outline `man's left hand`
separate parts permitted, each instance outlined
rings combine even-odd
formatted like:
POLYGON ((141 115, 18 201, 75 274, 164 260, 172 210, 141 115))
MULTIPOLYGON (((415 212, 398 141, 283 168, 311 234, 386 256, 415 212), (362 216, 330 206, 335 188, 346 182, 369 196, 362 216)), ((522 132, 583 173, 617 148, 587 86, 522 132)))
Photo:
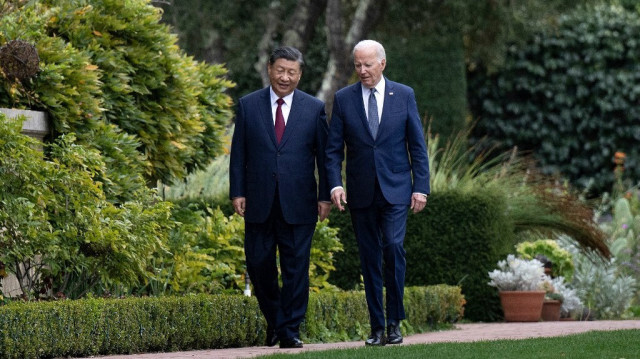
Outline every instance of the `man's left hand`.
POLYGON ((411 210, 412 210, 414 214, 419 212, 423 210, 427 203, 427 196, 422 194, 417 193, 413 193, 412 195, 411 202, 411 210))
POLYGON ((330 212, 331 207, 331 203, 327 202, 318 202, 318 207, 319 221, 323 222, 322 221, 327 218, 330 212))

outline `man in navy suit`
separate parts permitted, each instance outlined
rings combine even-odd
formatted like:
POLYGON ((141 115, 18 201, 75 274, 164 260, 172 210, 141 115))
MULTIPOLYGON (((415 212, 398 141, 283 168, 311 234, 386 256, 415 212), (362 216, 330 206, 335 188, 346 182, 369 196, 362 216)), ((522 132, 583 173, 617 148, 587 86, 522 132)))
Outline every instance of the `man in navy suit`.
POLYGON ((238 105, 232 142, 230 164, 230 195, 235 211, 245 219, 245 251, 247 267, 259 305, 267 323, 267 345, 274 346, 279 340, 281 348, 301 348, 303 344, 299 337, 299 327, 307 310, 309 291, 309 269, 311 242, 317 220, 325 220, 331 207, 324 163, 328 126, 323 102, 297 89, 304 63, 302 55, 296 48, 282 47, 272 51, 267 69, 271 85, 241 98, 238 105), (279 253, 282 287, 279 288, 276 249, 279 253), (314 174, 317 167, 318 183, 314 174))
POLYGON ((413 91, 410 87, 388 80, 382 74, 386 64, 386 56, 382 44, 372 40, 363 40, 354 47, 353 54, 355 69, 360 81, 338 91, 335 95, 326 152, 327 176, 333 204, 342 211, 347 201, 347 196, 342 184, 341 171, 346 149, 346 183, 349 196, 348 204, 358 245, 367 302, 370 316, 371 334, 364 344, 371 345, 400 344, 403 339, 399 328, 400 322, 405 316, 403 301, 406 260, 403 245, 409 208, 416 214, 425 207, 430 190, 428 157, 424 135, 413 91), (383 279, 386 290, 386 324, 387 334, 385 338, 385 311, 383 307, 383 279))

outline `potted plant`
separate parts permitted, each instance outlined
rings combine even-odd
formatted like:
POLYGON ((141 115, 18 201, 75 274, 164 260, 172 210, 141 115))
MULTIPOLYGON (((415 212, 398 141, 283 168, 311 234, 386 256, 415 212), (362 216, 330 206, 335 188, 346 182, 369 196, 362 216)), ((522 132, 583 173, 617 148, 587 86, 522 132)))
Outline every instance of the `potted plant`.
POLYGON ((541 318, 544 321, 557 321, 560 319, 562 302, 564 301, 564 296, 560 292, 556 291, 556 286, 554 286, 554 282, 558 282, 558 278, 563 281, 562 277, 552 279, 548 275, 546 280, 543 286, 546 292, 543 303, 541 318))
POLYGON ((538 321, 541 316, 543 303, 546 291, 542 288, 547 278, 544 273, 543 263, 535 259, 528 260, 515 257, 514 255, 508 255, 507 259, 498 262, 498 269, 489 272, 489 276, 491 280, 488 284, 495 287, 499 290, 500 299, 503 309, 505 321, 538 321))

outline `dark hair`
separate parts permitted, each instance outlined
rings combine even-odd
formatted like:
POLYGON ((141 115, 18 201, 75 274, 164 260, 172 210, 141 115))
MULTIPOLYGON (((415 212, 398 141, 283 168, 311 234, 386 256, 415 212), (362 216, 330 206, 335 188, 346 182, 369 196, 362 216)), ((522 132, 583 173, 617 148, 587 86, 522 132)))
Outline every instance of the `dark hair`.
POLYGON ((269 65, 273 65, 277 59, 281 59, 281 58, 292 61, 297 61, 300 65, 301 70, 304 66, 304 61, 302 53, 297 49, 293 47, 288 46, 284 46, 275 49, 271 54, 269 60, 269 65))

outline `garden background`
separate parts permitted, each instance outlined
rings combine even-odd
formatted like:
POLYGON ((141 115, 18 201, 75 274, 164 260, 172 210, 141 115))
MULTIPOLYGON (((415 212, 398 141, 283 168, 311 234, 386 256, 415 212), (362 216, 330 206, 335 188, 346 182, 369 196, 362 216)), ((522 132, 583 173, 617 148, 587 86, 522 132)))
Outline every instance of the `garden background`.
MULTIPOLYGON (((96 307, 95 298, 123 297, 200 298, 194 295, 230 295, 242 304, 245 287, 242 219, 232 213, 228 197, 228 145, 233 126, 233 105, 238 97, 265 85, 266 56, 273 47, 286 43, 300 48, 307 57, 300 88, 326 101, 329 114, 334 90, 355 81, 349 56, 357 39, 376 38, 386 46, 388 65, 384 75, 414 87, 424 121, 432 174, 432 194, 425 212, 410 216, 406 241, 408 267, 407 284, 418 287, 446 284, 453 296, 432 297, 432 306, 447 297, 453 309, 445 314, 425 314, 424 324, 441 324, 457 320, 488 321, 502 320, 497 291, 488 284, 488 273, 508 254, 515 254, 518 243, 549 239, 570 255, 573 272, 567 279, 586 310, 572 313, 575 318, 621 318, 640 315, 637 282, 640 277, 638 167, 640 72, 640 6, 634 1, 523 1, 516 5, 509 1, 267 1, 213 2, 196 0, 174 1, 47 0, 38 2, 0 0, 0 44, 5 50, 14 39, 35 45, 41 67, 36 77, 18 79, 0 63, 0 107, 45 111, 53 126, 41 153, 35 141, 21 134, 21 122, 0 115, 0 274, 16 276, 24 300, 71 304, 66 299, 81 299, 96 307), (465 298, 463 318, 461 297, 454 294, 457 286, 465 298)), ((361 290, 356 248, 348 214, 333 211, 328 221, 318 224, 312 251, 311 290, 319 296, 344 296, 361 290)), ((264 333, 263 322, 245 322, 256 336, 224 342, 186 340, 163 349, 252 344, 264 333)), ((310 340, 365 336, 367 327, 345 330, 338 325, 313 332, 313 320, 308 320, 310 340)), ((149 350, 150 344, 129 347, 107 341, 84 351, 94 353, 149 350)), ((2 295, 0 326, 26 320, 22 316, 2 316, 3 311, 28 305, 2 295)))

